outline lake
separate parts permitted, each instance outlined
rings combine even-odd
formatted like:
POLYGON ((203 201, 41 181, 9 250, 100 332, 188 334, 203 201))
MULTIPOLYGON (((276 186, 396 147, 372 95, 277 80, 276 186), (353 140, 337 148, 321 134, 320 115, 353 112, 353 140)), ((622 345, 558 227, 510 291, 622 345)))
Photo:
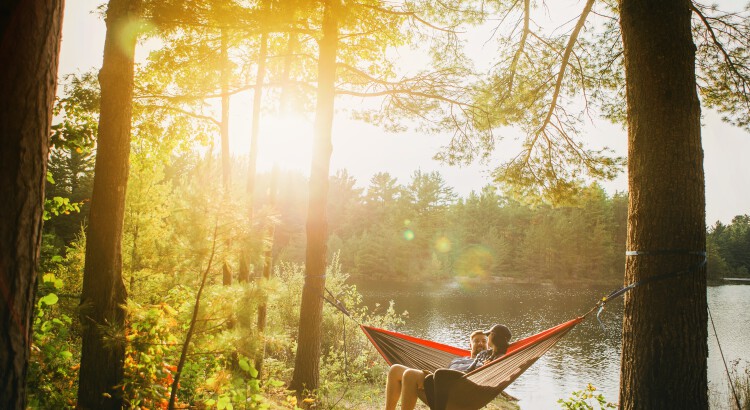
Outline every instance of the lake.
MULTIPOLYGON (((512 284, 476 286, 454 284, 413 284, 405 283, 389 284, 358 281, 358 288, 363 295, 365 304, 373 308, 376 303, 387 306, 390 300, 395 301, 397 311, 407 311, 409 315, 405 324, 398 331, 456 346, 468 348, 468 335, 474 330, 487 328, 496 323, 506 324, 512 331, 514 340, 534 334, 587 312, 597 300, 615 288, 553 285, 512 284)), ((572 391, 584 389, 588 382, 592 384, 610 401, 616 402, 618 398, 621 339, 622 299, 611 302, 601 316, 604 329, 593 316, 581 323, 510 386, 506 391, 518 398, 522 409, 547 409, 560 408, 557 399, 570 397, 572 391)), ((742 359, 746 365, 750 357, 750 285, 722 285, 708 288, 708 302, 727 362, 742 359)), ((728 389, 727 380, 712 329, 709 322, 709 345, 708 376, 712 408, 728 408, 728 389)))

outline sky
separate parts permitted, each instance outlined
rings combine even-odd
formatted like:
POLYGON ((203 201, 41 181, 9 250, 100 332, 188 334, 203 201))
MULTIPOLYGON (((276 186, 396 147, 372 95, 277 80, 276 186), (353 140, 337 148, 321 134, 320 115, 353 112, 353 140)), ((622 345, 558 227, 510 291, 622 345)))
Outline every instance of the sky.
MULTIPOLYGON (((425 135, 412 131, 396 134, 387 133, 374 125, 355 121, 344 115, 337 115, 334 120, 331 173, 344 168, 356 179, 360 187, 366 187, 371 177, 378 172, 388 172, 402 184, 408 183, 413 172, 418 169, 424 172, 438 171, 457 194, 464 196, 490 183, 493 165, 474 164, 461 167, 451 167, 431 159, 448 141, 451 135, 425 135)), ((717 220, 728 224, 735 215, 750 214, 750 163, 747 159, 750 149, 750 135, 742 130, 722 122, 718 113, 703 109, 702 134, 705 159, 707 225, 713 225, 717 220)), ((101 0, 70 0, 66 2, 60 60, 60 78, 67 74, 97 69, 101 66, 105 27, 98 15, 92 12, 101 0)), ((307 135, 312 121, 304 118, 271 119, 261 119, 260 170, 269 169, 273 164, 264 153, 287 152, 282 168, 296 169, 308 174, 311 136, 299 140, 263 139, 263 135, 307 135)), ((244 156, 248 151, 249 128, 248 119, 252 95, 247 92, 232 96, 230 116, 230 137, 232 152, 244 156)), ((608 146, 624 157, 627 147, 626 131, 620 126, 597 120, 583 128, 583 138, 592 146, 608 146)), ((512 129, 503 131, 505 139, 497 145, 495 158, 509 158, 519 151, 520 144, 516 140, 520 133, 512 129)), ((624 173, 614 180, 601 183, 609 194, 627 189, 627 178, 624 173)), ((481 42, 474 52, 490 55, 493 51, 494 44, 481 42)), ((137 58, 145 57, 144 47, 140 47, 137 58)))

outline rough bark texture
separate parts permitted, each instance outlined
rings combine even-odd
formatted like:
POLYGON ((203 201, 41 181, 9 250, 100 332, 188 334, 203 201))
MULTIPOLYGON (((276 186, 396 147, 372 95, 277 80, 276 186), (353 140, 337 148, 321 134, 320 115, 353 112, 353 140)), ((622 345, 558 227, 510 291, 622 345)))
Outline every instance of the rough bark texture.
MULTIPOLYGON (((629 155, 629 206, 627 248, 632 251, 684 250, 705 251, 705 204, 703 158, 700 131, 700 107, 696 89, 695 66, 695 48, 691 35, 689 0, 620 0, 621 24, 625 54, 629 155)), ((707 408, 707 312, 705 269, 697 269, 690 274, 653 282, 636 288, 626 295, 623 328, 620 405, 624 409, 707 408)), ((631 283, 657 275, 695 267, 704 257, 683 253, 671 255, 650 255, 628 256, 625 281, 631 283)))
POLYGON ((332 149, 331 136, 334 110, 336 55, 338 30, 334 0, 328 0, 325 5, 322 27, 323 35, 319 43, 318 84, 315 125, 315 136, 310 178, 310 192, 307 221, 306 272, 301 304, 298 332, 298 345, 293 376, 290 388, 299 394, 306 390, 316 390, 319 385, 319 366, 320 354, 323 292, 325 285, 325 279, 327 248, 327 222, 326 209, 329 186, 329 171, 332 149))
POLYGON ((128 178, 134 66, 133 56, 137 37, 124 29, 128 21, 137 18, 140 8, 141 0, 110 0, 106 16, 107 35, 105 40, 103 64, 99 74, 101 89, 101 103, 97 142, 97 153, 90 211, 80 314, 82 325, 82 351, 78 395, 78 407, 84 409, 118 409, 122 407, 122 398, 115 386, 122 382, 125 346, 122 332, 107 333, 124 329, 125 314, 123 306, 127 297, 122 276, 122 260, 121 247, 127 182, 128 178))
POLYGON ((46 0, 24 1, 3 1, 0 11, 0 145, 0 255, 0 409, 26 409, 26 377, 31 339, 31 327, 37 278, 36 271, 40 246, 46 170, 52 110, 55 94, 64 0, 46 0))

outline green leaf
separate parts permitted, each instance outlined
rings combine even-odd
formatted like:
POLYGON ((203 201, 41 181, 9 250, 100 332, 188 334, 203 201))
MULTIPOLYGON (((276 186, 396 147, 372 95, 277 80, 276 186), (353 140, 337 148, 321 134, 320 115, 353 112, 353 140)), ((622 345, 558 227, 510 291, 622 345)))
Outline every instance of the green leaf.
POLYGON ((280 387, 284 385, 285 383, 279 380, 273 379, 272 379, 268 381, 268 385, 269 385, 272 387, 280 387))
POLYGON ((71 358, 73 356, 71 352, 66 350, 67 351, 64 351, 60 352, 60 356, 64 359, 67 360, 71 358))
POLYGON ((42 323, 41 330, 42 332, 46 332, 50 330, 52 326, 52 323, 49 321, 45 321, 42 323))
POLYGON ((53 305, 57 303, 59 299, 57 295, 53 293, 50 293, 45 296, 39 300, 47 305, 53 305))
POLYGON ((242 370, 249 372, 250 370, 250 366, 247 360, 245 359, 240 359, 239 361, 239 365, 242 370))
POLYGON ((204 402, 204 404, 207 406, 214 406, 212 405, 216 404, 216 400, 212 399, 209 399, 204 402))

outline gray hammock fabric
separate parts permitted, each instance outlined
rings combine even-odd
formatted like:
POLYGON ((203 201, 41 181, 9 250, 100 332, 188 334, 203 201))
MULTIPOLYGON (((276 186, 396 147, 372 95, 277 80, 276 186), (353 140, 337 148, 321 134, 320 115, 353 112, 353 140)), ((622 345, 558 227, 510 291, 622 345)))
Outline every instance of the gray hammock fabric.
POLYGON ((425 379, 425 390, 428 400, 428 404, 432 410, 477 410, 490 402, 571 330, 576 325, 585 318, 579 317, 529 337, 516 341, 509 346, 505 355, 469 373, 464 373, 445 369, 454 358, 469 356, 471 352, 467 350, 382 329, 361 325, 363 331, 389 365, 400 364, 408 367, 430 371, 434 375, 425 379))

